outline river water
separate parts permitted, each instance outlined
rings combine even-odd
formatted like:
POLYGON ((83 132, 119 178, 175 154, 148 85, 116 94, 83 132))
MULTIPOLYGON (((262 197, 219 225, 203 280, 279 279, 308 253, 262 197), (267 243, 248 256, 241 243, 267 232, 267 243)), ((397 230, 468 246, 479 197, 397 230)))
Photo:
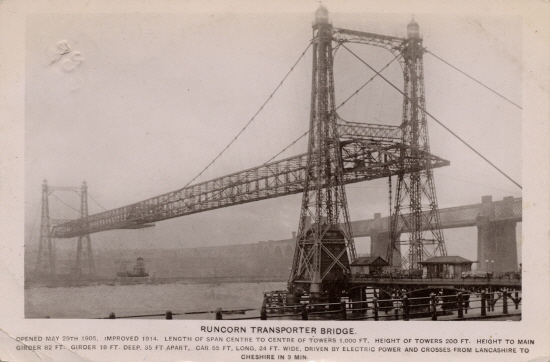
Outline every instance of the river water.
MULTIPOLYGON (((225 310, 248 309, 246 308, 260 309, 262 304, 264 291, 281 290, 286 288, 286 282, 225 283, 199 284, 189 284, 176 282, 167 284, 107 285, 98 285, 78 287, 31 287, 25 290, 25 318, 106 318, 112 311, 117 317, 164 313, 169 310, 175 313, 181 313, 213 311, 220 307, 225 310)), ((213 319, 212 314, 189 314, 177 318, 200 319, 213 319)))

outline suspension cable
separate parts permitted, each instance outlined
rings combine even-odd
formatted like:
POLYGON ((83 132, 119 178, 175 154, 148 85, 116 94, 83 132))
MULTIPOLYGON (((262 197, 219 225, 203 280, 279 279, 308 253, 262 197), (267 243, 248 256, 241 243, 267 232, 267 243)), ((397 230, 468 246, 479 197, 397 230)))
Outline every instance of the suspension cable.
POLYGON ((272 157, 263 164, 264 165, 270 162, 283 153, 295 144, 309 133, 310 131, 308 130, 286 147, 274 156, 272 157))
POLYGON ((284 77, 267 99, 253 116, 238 133, 220 153, 201 171, 191 180, 183 187, 187 187, 189 185, 199 177, 213 164, 218 160, 221 156, 237 139, 255 119, 258 114, 263 110, 266 105, 272 98, 288 77, 293 70, 303 57, 312 44, 311 40, 308 45, 286 75, 284 77))
POLYGON ((334 109, 337 110, 349 101, 352 97, 356 96, 359 92, 373 80, 384 70, 398 58, 394 57, 391 61, 382 68, 364 84, 353 93, 345 100, 338 106, 334 109))
POLYGON ((463 71, 454 66, 448 62, 444 60, 430 51, 427 51, 427 52, 444 63, 448 65, 456 70, 474 81, 489 90, 497 95, 515 106, 520 109, 522 109, 522 107, 505 97, 501 94, 477 80, 463 71))
POLYGON ((97 205, 105 210, 107 210, 107 209, 97 202, 90 193, 86 194, 90 197, 90 200, 91 198, 93 202, 94 201, 97 205))
POLYGON ((29 244, 31 240, 33 235, 34 229, 38 215, 41 209, 41 207, 38 207, 32 224, 28 239, 27 240, 27 245, 29 244))
MULTIPOLYGON (((338 106, 335 108, 335 112, 337 110, 346 104, 349 100, 355 96, 366 86, 378 76, 378 74, 376 74, 372 77, 365 83, 353 93, 338 106)), ((309 133, 309 129, 297 139, 290 144, 274 156, 264 163, 265 164, 269 163, 270 162, 283 153, 295 144, 309 133)), ((378 71, 381 72, 383 71, 397 59, 397 57, 393 57, 395 58, 393 59, 382 68, 378 71)))
MULTIPOLYGON (((196 176, 184 186, 184 188, 188 186, 213 164, 231 145, 244 131, 255 118, 280 87, 299 62, 303 57, 313 42, 310 41, 308 45, 283 79, 272 93, 252 118, 237 135, 220 153, 216 158, 212 161, 196 176)), ((398 58, 394 57, 391 61, 382 68, 380 70, 377 74, 370 78, 369 80, 353 93, 334 110, 336 110, 341 107, 353 97, 355 96, 367 85, 384 70, 398 58)), ((308 130, 275 155, 261 165, 266 165, 294 145, 309 133, 310 131, 308 130)), ((93 199, 90 194, 90 196, 99 206, 103 207, 93 199)), ((217 195, 212 195, 213 197, 217 195)))
POLYGON ((73 207, 67 203, 65 202, 54 194, 52 194, 52 196, 65 205, 71 209, 79 213, 81 212, 81 211, 73 207))
POLYGON ((499 172, 521 189, 522 189, 522 186, 505 173, 465 141, 430 113, 423 107, 417 102, 413 102, 413 100, 396 86, 378 72, 362 59, 354 53, 343 44, 341 45, 359 60, 377 74, 412 103, 416 103, 416 106, 427 114, 431 118, 465 145, 499 172))

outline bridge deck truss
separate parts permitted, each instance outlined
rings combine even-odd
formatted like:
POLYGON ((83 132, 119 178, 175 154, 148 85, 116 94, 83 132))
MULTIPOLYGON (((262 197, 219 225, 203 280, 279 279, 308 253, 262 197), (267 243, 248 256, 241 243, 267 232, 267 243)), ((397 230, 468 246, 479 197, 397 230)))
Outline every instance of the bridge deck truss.
MULTIPOLYGON (((307 153, 295 156, 186 187, 133 204, 52 226, 51 238, 69 238, 81 235, 116 229, 137 229, 151 226, 155 222, 220 208, 287 195, 303 193, 307 160, 307 153)), ((392 126, 344 122, 338 125, 343 161, 344 182, 347 184, 387 177, 402 172, 411 172, 419 170, 403 170, 398 158, 408 146, 401 143, 400 127, 392 126)), ((430 159, 431 167, 435 168, 450 165, 448 161, 432 155, 427 155, 430 159)))

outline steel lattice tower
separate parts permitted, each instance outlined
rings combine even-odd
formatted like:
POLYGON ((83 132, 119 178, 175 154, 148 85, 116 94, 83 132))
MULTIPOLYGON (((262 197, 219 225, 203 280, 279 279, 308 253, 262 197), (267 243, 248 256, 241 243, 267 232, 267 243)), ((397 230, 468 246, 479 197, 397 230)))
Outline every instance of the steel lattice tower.
POLYGON ((41 211, 41 223, 39 241, 39 246, 36 267, 35 273, 38 275, 51 275, 55 274, 55 246, 53 245, 54 241, 50 236, 50 227, 49 204, 49 195, 50 191, 48 185, 47 180, 44 180, 42 186, 41 211))
POLYGON ((422 39, 419 34, 419 26, 413 19, 407 28, 408 36, 402 49, 404 81, 404 94, 402 129, 402 143, 411 147, 403 149, 400 159, 403 168, 420 170, 408 174, 402 173, 398 174, 395 199, 390 230, 390 249, 387 256, 390 264, 410 271, 420 269, 422 261, 435 256, 442 256, 446 255, 444 239, 440 224, 440 220, 432 169, 428 156, 430 151, 425 104, 423 62, 424 49, 422 45, 422 39), (402 229, 410 230, 408 241, 399 241, 402 229), (408 250, 402 254, 401 245, 408 245, 408 250), (394 260, 397 256, 401 256, 401 261, 394 260))
POLYGON ((339 295, 342 289, 337 286, 345 281, 349 274, 350 260, 355 259, 355 250, 350 227, 348 208, 344 186, 342 160, 336 121, 333 72, 332 26, 329 22, 327 9, 322 6, 316 12, 316 18, 314 23, 312 88, 308 150, 307 172, 303 196, 293 264, 289 281, 289 291, 309 290, 312 300, 339 295))
MULTIPOLYGON (((95 274, 95 268, 92 249, 91 243, 91 239, 89 234, 88 234, 78 236, 77 246, 76 261, 76 272, 80 274, 95 274), (82 259, 83 255, 85 262, 82 266, 82 259)), ((82 184, 80 193, 81 199, 80 217, 85 220, 88 215, 88 198, 87 185, 85 181, 82 184)))
MULTIPOLYGON (((41 223, 39 241, 39 247, 35 273, 38 277, 39 275, 52 277, 56 275, 56 257, 55 238, 52 226, 56 224, 56 220, 50 219, 49 204, 49 195, 55 191, 71 191, 79 194, 81 203, 80 208, 80 217, 84 222, 81 227, 87 227, 88 205, 88 195, 86 182, 84 181, 80 189, 71 187, 50 187, 45 179, 42 186, 41 215, 41 223)), ((75 267, 70 272, 75 275, 88 274, 88 275, 95 274, 95 268, 90 235, 87 233, 78 236, 75 267)))

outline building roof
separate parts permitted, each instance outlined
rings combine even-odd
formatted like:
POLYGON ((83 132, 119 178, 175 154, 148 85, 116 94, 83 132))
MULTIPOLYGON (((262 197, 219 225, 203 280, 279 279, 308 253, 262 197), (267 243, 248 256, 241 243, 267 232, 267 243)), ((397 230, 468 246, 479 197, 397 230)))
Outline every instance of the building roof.
POLYGON ((441 256, 439 257, 434 257, 426 260, 422 262, 419 263, 421 264, 471 264, 474 262, 459 256, 441 256))
POLYGON ((356 259, 355 259, 351 265, 354 266, 367 266, 372 265, 381 266, 385 266, 389 265, 386 261, 379 256, 371 256, 369 257, 360 257, 356 259))

